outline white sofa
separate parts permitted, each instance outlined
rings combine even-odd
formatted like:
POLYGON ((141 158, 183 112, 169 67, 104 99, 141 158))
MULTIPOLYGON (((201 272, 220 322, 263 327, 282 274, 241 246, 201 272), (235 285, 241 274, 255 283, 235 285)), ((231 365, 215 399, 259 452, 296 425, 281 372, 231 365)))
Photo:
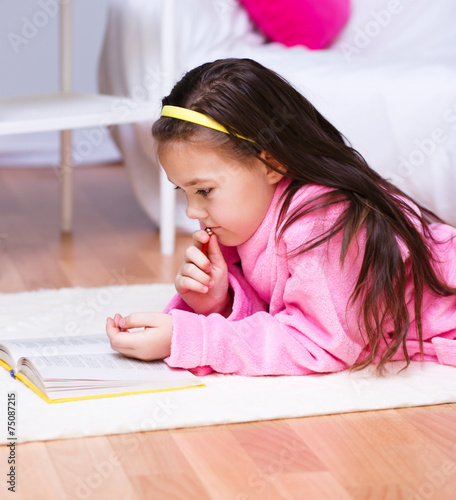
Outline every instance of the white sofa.
MULTIPOLYGON (((329 49, 313 52, 303 47, 287 48, 279 44, 268 43, 253 25, 243 7, 235 0, 177 0, 176 21, 176 80, 186 71, 204 62, 227 57, 247 57, 255 59, 286 77, 338 128, 374 169, 451 223, 456 224, 456 26, 456 1, 450 0, 353 0, 352 15, 342 33, 329 49)), ((163 71, 160 58, 160 41, 162 0, 114 0, 111 5, 103 52, 100 63, 100 89, 104 92, 133 97, 139 105, 146 100, 156 101, 158 117, 161 97, 171 89, 163 89, 163 71)), ((140 204, 154 222, 159 226, 159 168, 154 154, 150 131, 151 123, 119 126, 113 134, 124 156, 133 189, 140 204)), ((198 225, 185 217, 185 200, 178 198, 176 220, 177 230, 191 231, 198 225)))

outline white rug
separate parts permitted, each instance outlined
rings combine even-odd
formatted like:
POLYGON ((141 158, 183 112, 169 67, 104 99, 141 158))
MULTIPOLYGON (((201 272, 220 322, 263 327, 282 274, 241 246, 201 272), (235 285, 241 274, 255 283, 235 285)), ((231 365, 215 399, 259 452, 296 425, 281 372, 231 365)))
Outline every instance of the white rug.
MULTIPOLYGON (((404 372, 378 378, 369 370, 350 374, 346 372, 331 375, 295 377, 267 377, 253 378, 213 374, 204 378, 207 387, 178 391, 53 404, 48 404, 20 382, 12 379, 6 370, 0 369, 0 420, 6 422, 8 393, 16 392, 16 425, 19 442, 68 438, 172 428, 200 426, 273 419, 456 402, 456 368, 432 363, 414 363, 404 372)), ((133 311, 162 310, 174 292, 173 285, 136 285, 86 289, 78 288, 9 294, 0 294, 1 338, 57 336, 104 332, 105 318, 118 312, 125 315, 133 311)), ((7 443, 6 424, 0 434, 0 443, 7 443)))

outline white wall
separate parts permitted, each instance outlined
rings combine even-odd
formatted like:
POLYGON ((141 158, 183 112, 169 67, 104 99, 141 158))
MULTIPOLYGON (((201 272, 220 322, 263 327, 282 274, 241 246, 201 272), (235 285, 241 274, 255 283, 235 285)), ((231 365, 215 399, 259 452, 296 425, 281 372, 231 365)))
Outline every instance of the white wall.
MULTIPOLYGON (((0 96, 54 92, 59 89, 59 27, 58 8, 60 0, 0 0, 0 96)), ((109 0, 73 0, 73 89, 79 92, 97 92, 97 70, 107 16, 109 0)), ((28 134, 0 137, 0 166, 57 165, 59 160, 59 134, 54 132, 35 134, 28 134)), ((90 152, 78 157, 76 163, 90 163, 120 159, 120 155, 107 132, 101 144, 94 144, 90 152)), ((90 133, 90 129, 74 131, 74 143, 90 133)))

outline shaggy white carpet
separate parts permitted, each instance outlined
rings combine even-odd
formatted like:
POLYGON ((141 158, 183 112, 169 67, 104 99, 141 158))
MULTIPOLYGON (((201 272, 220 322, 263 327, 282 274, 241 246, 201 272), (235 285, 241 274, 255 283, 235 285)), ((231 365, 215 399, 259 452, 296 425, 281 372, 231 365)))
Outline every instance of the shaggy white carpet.
MULTIPOLYGON (((328 375, 296 377, 262 377, 254 378, 215 374, 204 377, 205 387, 184 390, 53 404, 46 403, 18 380, 13 380, 5 369, 0 370, 0 421, 6 421, 8 393, 15 392, 17 401, 16 425, 19 442, 89 436, 171 428, 199 426, 283 418, 456 402, 456 368, 437 364, 415 362, 404 372, 395 374, 401 365, 392 365, 393 373, 380 379, 370 370, 354 373, 345 372, 328 375)), ((77 288, 6 294, 0 294, 1 339, 100 333, 104 332, 106 317, 119 313, 125 315, 135 311, 162 310, 174 292, 173 285, 149 285, 117 286, 89 289, 77 288)), ((6 424, 0 435, 0 443, 7 442, 6 424)))

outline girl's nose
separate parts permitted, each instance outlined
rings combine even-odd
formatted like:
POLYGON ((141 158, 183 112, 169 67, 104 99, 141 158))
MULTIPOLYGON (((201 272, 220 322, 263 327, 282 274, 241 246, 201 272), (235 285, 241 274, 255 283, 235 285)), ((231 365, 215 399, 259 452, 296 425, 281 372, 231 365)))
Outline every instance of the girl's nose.
POLYGON ((202 220, 207 219, 208 215, 207 211, 202 207, 199 207, 197 203, 188 203, 186 211, 187 217, 191 219, 198 219, 202 220))

